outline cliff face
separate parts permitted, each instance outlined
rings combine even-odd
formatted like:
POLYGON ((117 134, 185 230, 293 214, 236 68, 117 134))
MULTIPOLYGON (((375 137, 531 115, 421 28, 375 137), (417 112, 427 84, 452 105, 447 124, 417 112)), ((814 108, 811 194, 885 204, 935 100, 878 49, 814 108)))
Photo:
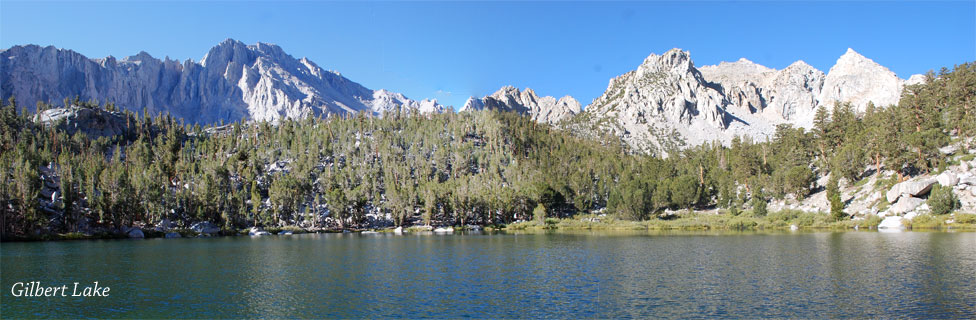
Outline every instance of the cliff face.
POLYGON ((32 106, 38 101, 58 103, 66 97, 80 96, 82 100, 96 99, 103 102, 112 102, 121 107, 137 109, 145 108, 151 113, 168 112, 189 122, 208 123, 246 119, 274 121, 285 118, 365 111, 380 113, 400 108, 431 112, 443 111, 443 107, 431 100, 415 101, 385 90, 373 91, 334 72, 324 70, 306 58, 296 59, 275 45, 260 43, 251 46, 229 39, 211 49, 199 63, 156 59, 145 52, 119 60, 113 57, 90 59, 73 51, 32 45, 12 47, 0 53, 0 92, 5 99, 13 94, 22 105, 32 106))

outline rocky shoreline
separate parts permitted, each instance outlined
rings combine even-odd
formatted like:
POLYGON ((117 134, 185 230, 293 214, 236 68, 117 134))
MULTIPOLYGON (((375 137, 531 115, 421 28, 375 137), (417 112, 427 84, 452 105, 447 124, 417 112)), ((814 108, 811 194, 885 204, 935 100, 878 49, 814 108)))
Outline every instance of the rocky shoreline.
POLYGON ((176 229, 127 227, 111 232, 50 234, 3 239, 3 241, 61 241, 65 240, 205 238, 243 236, 257 237, 268 236, 287 236, 310 233, 348 233, 371 234, 385 233, 400 234, 451 234, 467 232, 576 231, 584 230, 623 231, 809 231, 856 232, 924 231, 929 232, 976 232, 976 214, 954 213, 940 217, 925 214, 925 219, 909 219, 896 215, 883 218, 879 217, 838 221, 828 221, 823 213, 788 211, 773 212, 763 218, 746 214, 734 216, 714 211, 695 211, 676 214, 677 218, 666 220, 632 221, 616 219, 605 215, 586 215, 573 218, 551 219, 544 221, 521 221, 506 225, 433 226, 417 225, 405 227, 353 228, 308 228, 290 227, 265 229, 256 227, 236 230, 221 229, 210 223, 196 223, 188 229, 176 229))

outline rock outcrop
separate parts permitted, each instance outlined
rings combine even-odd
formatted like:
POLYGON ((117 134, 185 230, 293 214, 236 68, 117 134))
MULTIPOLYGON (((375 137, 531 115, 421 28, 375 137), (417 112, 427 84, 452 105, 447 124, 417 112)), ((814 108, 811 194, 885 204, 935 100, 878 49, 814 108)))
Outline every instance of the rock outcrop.
POLYGON ((66 108, 56 108, 44 110, 40 112, 34 117, 34 121, 49 126, 58 126, 70 135, 80 131, 91 137, 113 136, 122 135, 126 133, 131 129, 126 126, 127 123, 125 115, 120 112, 111 112, 98 108, 89 108, 72 105, 66 108))
POLYGON ((581 104, 569 95, 558 99, 550 96, 540 97, 529 87, 523 91, 511 86, 505 86, 494 93, 479 99, 474 97, 469 98, 459 111, 490 109, 490 110, 511 111, 530 116, 532 120, 541 123, 554 124, 573 116, 581 111, 581 104))
POLYGON ((943 186, 952 187, 958 184, 960 180, 958 176, 954 173, 950 171, 945 171, 937 176, 936 179, 939 184, 943 186))
POLYGON ((86 101, 93 99, 141 112, 143 107, 150 113, 168 113, 192 123, 210 123, 248 119, 274 121, 289 118, 363 111, 381 113, 399 108, 430 112, 444 110, 436 101, 415 101, 385 90, 373 91, 344 77, 337 72, 324 70, 306 58, 296 59, 275 45, 262 43, 251 45, 229 39, 213 47, 199 63, 189 60, 181 63, 170 59, 159 60, 144 52, 119 60, 110 56, 103 59, 90 59, 74 51, 33 45, 15 46, 0 52, 0 95, 4 99, 14 95, 22 105, 33 106, 39 101, 58 103, 64 98, 77 96, 86 101))
POLYGON ((891 231, 904 230, 906 229, 904 222, 907 220, 900 216, 889 216, 884 219, 878 226, 878 230, 887 230, 891 231))
POLYGON ((910 180, 904 181, 894 185, 886 194, 886 199, 891 203, 895 203, 899 197, 906 196, 920 197, 928 193, 937 181, 935 178, 927 177, 923 177, 910 180))
POLYGON ((904 214, 914 210, 918 207, 925 203, 925 200, 909 196, 903 196, 898 199, 888 210, 889 213, 894 214, 904 214))
POLYGON ((201 222, 195 223, 189 228, 193 231, 202 234, 214 234, 219 233, 221 229, 216 225, 212 223, 204 221, 205 222, 201 222))

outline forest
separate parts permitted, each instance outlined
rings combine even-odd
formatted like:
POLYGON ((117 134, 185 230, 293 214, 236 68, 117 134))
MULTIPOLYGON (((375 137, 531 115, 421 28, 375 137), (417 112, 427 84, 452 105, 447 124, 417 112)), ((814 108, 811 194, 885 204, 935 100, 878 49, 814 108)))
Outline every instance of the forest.
POLYGON ((584 138, 568 130, 534 122, 519 114, 488 111, 436 114, 388 113, 380 117, 364 113, 276 122, 244 122, 203 126, 186 124, 170 116, 123 111, 113 104, 65 99, 63 106, 89 110, 119 124, 120 131, 110 135, 93 134, 63 121, 52 123, 37 121, 37 114, 55 106, 41 103, 32 111, 10 98, 0 109, 0 206, 4 238, 154 224, 165 219, 184 227, 205 220, 232 231, 253 226, 339 229, 362 228, 387 223, 394 225, 502 225, 525 220, 572 217, 579 214, 604 213, 625 220, 667 219, 666 212, 722 207, 734 215, 748 209, 755 214, 765 214, 765 203, 773 199, 799 199, 818 191, 817 178, 830 176, 827 190, 833 219, 847 218, 836 190, 838 181, 856 182, 874 171, 893 170, 899 179, 934 171, 947 164, 939 149, 951 143, 970 143, 976 131, 976 64, 968 63, 928 74, 925 83, 906 87, 898 106, 870 106, 858 113, 850 103, 818 108, 813 130, 781 125, 769 142, 737 137, 728 147, 715 143, 685 149, 665 159, 631 153, 617 137, 584 138))

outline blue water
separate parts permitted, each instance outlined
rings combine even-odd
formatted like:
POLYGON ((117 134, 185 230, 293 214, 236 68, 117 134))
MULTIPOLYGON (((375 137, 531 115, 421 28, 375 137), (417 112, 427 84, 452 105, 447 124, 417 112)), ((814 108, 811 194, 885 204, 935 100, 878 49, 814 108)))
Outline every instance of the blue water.
POLYGON ((198 239, 167 239, 4 243, 0 246, 1 318, 75 318, 79 317, 120 318, 465 318, 707 318, 976 318, 976 233, 911 233, 885 234, 869 232, 777 234, 659 233, 596 233, 566 234, 369 235, 336 234, 198 239), (10 289, 16 282, 40 281, 44 285, 98 284, 111 288, 109 297, 14 297, 10 289))

